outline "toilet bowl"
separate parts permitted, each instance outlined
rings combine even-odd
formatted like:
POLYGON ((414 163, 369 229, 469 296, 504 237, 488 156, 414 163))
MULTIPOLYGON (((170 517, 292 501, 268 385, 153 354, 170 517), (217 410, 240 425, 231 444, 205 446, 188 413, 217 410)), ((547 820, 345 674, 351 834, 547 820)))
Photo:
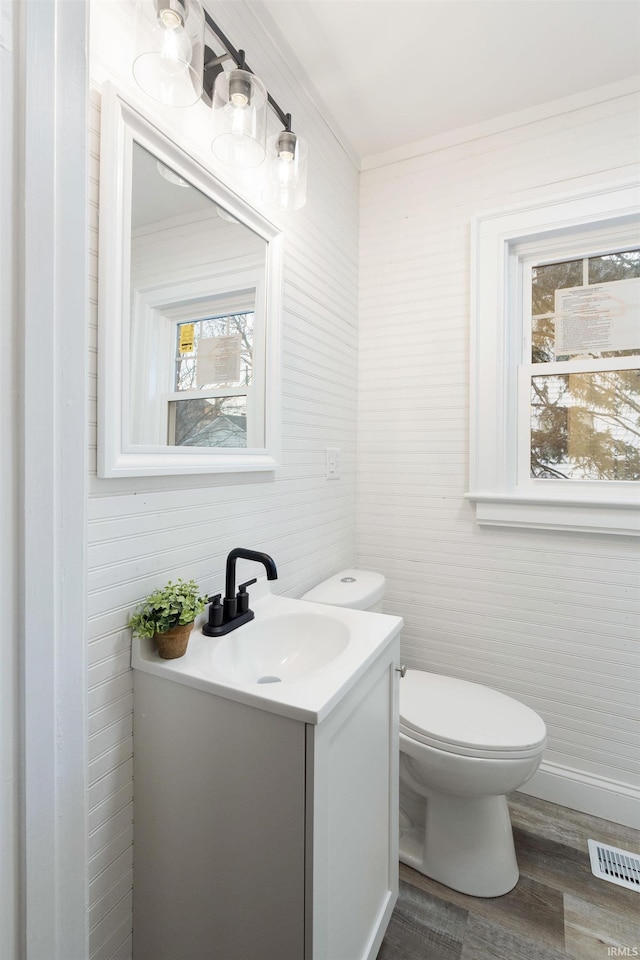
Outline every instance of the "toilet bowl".
POLYGON ((526 705, 480 684, 409 669, 400 685, 400 798, 401 814, 400 859, 426 875, 462 893, 480 897, 497 897, 514 888, 519 876, 506 794, 521 787, 538 769, 546 742, 546 729, 543 720, 526 705))
MULTIPOLYGON (((410 669, 400 682, 400 860, 431 878, 465 894, 480 897, 497 897, 513 889, 519 877, 506 794, 521 787, 538 769, 546 742, 546 725, 532 709, 514 699, 480 684, 410 669)), ((380 611, 386 579, 380 574, 350 568, 335 575, 303 595, 302 600, 380 611)))

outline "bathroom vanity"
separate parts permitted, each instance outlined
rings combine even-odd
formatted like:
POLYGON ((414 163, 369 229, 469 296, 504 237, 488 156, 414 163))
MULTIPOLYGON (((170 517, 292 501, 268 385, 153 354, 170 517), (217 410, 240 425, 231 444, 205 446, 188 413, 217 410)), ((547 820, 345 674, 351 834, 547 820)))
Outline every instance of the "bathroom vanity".
POLYGON ((399 618, 351 610, 334 610, 318 604, 271 596, 265 581, 251 597, 256 619, 221 641, 193 632, 185 658, 161 662, 148 641, 134 640, 133 657, 135 691, 134 904, 134 959, 144 960, 374 960, 396 900, 398 880, 397 835, 398 752, 397 729, 399 618), (318 655, 325 634, 329 653, 318 655))

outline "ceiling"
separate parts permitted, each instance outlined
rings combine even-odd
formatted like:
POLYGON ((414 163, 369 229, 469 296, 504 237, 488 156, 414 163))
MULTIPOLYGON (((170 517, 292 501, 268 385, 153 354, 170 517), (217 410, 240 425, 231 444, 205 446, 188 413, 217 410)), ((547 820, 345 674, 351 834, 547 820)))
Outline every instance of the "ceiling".
POLYGON ((640 3, 636 0, 260 0, 293 50, 318 94, 360 157, 366 157, 449 131, 640 74, 640 3))

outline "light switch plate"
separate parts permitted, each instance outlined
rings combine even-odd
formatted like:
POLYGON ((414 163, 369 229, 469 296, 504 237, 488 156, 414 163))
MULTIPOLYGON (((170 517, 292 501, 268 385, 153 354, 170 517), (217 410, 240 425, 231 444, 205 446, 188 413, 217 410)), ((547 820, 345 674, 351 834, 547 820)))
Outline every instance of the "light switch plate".
POLYGON ((341 448, 326 448, 326 479, 329 480, 339 479, 341 471, 341 448))

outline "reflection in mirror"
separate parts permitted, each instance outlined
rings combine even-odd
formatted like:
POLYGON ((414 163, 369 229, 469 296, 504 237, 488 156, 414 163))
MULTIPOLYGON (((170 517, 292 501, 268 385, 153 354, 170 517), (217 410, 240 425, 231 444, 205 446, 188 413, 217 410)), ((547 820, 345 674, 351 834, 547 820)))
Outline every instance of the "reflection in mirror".
POLYGON ((134 140, 132 153, 129 390, 129 441, 132 445, 208 448, 260 448, 265 446, 264 369, 266 241, 165 163, 134 140))
POLYGON ((108 83, 103 86, 101 100, 98 400, 98 475, 105 478, 198 473, 272 471, 278 464, 280 425, 280 316, 282 308, 282 236, 279 230, 231 190, 108 83))

